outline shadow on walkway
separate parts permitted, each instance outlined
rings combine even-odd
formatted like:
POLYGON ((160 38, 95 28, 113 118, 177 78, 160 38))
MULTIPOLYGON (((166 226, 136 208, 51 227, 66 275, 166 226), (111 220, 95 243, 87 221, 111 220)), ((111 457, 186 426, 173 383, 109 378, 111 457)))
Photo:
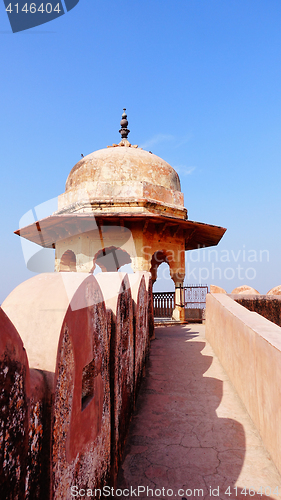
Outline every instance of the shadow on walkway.
POLYGON ((149 498, 171 499, 189 498, 250 499, 278 498, 281 493, 280 476, 260 440, 259 436, 248 415, 211 348, 204 338, 204 325, 178 325, 156 328, 156 339, 152 342, 149 361, 138 399, 136 410, 129 429, 123 464, 119 474, 118 489, 126 490, 120 498, 149 498))

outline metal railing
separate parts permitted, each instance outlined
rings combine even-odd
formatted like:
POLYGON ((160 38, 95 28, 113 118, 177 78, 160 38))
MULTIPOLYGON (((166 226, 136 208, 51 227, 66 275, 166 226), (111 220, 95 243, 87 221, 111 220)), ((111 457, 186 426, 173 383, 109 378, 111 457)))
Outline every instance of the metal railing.
POLYGON ((165 318, 171 318, 174 307, 175 293, 176 292, 154 292, 153 295, 154 317, 165 318))
MULTIPOLYGON (((188 285, 183 287, 180 287, 181 291, 181 298, 182 306, 186 309, 204 309, 206 304, 206 296, 208 292, 208 285, 188 285)), ((163 318, 171 318, 175 305, 175 292, 154 292, 153 295, 154 317, 163 318)))
POLYGON ((206 285, 188 285, 183 287, 183 292, 184 296, 183 299, 185 309, 188 308, 195 308, 204 309, 206 305, 206 296, 208 292, 208 286, 206 285))

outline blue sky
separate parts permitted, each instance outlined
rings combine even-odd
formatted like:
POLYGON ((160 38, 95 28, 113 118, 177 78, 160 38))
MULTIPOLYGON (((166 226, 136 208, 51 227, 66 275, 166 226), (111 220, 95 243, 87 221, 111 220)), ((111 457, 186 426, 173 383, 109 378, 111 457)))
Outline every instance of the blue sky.
POLYGON ((3 3, 0 11, 1 77, 1 233, 1 302, 16 285, 33 275, 25 266, 19 237, 13 234, 23 214, 32 208, 62 193, 68 173, 81 156, 119 141, 118 129, 123 106, 127 108, 131 142, 145 147, 169 162, 179 173, 190 219, 226 227, 227 231, 215 254, 200 253, 200 262, 194 263, 199 255, 187 254, 190 275, 188 282, 198 281, 200 267, 202 282, 219 284, 229 292, 237 285, 250 284, 262 293, 281 283, 280 243, 281 125, 281 4, 279 0, 157 0, 128 2, 81 0, 73 10, 50 23, 13 35, 3 3), (212 280, 212 267, 219 263, 221 274, 216 271, 212 280), (248 279, 240 279, 247 272, 248 279))

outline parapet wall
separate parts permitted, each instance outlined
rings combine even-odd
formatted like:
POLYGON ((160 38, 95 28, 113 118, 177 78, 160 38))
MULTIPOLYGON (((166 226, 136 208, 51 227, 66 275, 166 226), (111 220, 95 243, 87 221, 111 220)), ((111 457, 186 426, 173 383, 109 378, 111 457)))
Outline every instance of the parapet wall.
MULTIPOLYGON (((129 277, 123 273, 105 273, 96 278, 84 273, 52 273, 39 275, 21 284, 7 298, 0 309, 0 376, 1 380, 0 417, 1 439, 5 443, 0 452, 0 500, 37 500, 65 500, 72 497, 71 492, 101 489, 106 485, 114 484, 123 452, 126 435, 149 346, 151 331, 151 286, 149 273, 136 273, 129 277)), ((97 492, 94 496, 98 499, 102 496, 97 492)))
POLYGON ((16 500, 20 500, 25 497, 25 483, 29 476, 28 452, 29 448, 28 438, 29 436, 29 422, 30 376, 26 354, 21 340, 16 330, 4 312, 0 308, 0 381, 1 385, 0 404, 1 423, 0 428, 0 472, 1 498, 12 498, 16 500), (7 496, 10 490, 11 495, 7 496))
POLYGON ((237 302, 249 310, 257 313, 281 327, 281 295, 271 296, 273 295, 241 295, 231 294, 231 297, 237 302))
POLYGON ((224 294, 208 294, 206 304, 206 337, 212 346, 238 393, 262 438, 264 444, 281 473, 281 393, 280 389, 281 371, 281 328, 255 312, 251 312, 228 296, 224 294))

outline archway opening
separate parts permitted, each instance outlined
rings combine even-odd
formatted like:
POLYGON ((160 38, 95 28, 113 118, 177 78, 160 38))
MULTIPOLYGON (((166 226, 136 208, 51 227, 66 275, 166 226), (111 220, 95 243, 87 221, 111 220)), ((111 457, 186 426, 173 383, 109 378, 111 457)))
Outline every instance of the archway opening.
POLYGON ((158 266, 156 279, 153 285, 153 292, 174 292, 175 290, 175 284, 170 275, 170 269, 169 265, 165 261, 158 266))
POLYGON ((125 264, 121 266, 118 270, 118 272, 121 272, 129 274, 134 274, 134 272, 131 266, 131 264, 125 264))
POLYGON ((162 250, 157 250, 153 255, 151 261, 151 266, 150 271, 152 276, 153 288, 153 292, 160 291, 175 291, 175 286, 170 274, 170 268, 168 259, 165 252, 162 250))
POLYGON ((95 275, 102 272, 102 270, 99 265, 96 264, 95 268, 93 272, 93 275, 95 275))
POLYGON ((91 271, 96 275, 96 269, 98 265, 102 272, 117 272, 121 267, 123 271, 124 266, 131 264, 131 257, 126 251, 114 246, 110 246, 100 250, 95 254, 93 261, 93 267, 91 271))
POLYGON ((75 254, 72 250, 69 250, 65 251, 61 258, 60 263, 59 271, 62 272, 75 272, 77 271, 76 266, 76 258, 75 254))

